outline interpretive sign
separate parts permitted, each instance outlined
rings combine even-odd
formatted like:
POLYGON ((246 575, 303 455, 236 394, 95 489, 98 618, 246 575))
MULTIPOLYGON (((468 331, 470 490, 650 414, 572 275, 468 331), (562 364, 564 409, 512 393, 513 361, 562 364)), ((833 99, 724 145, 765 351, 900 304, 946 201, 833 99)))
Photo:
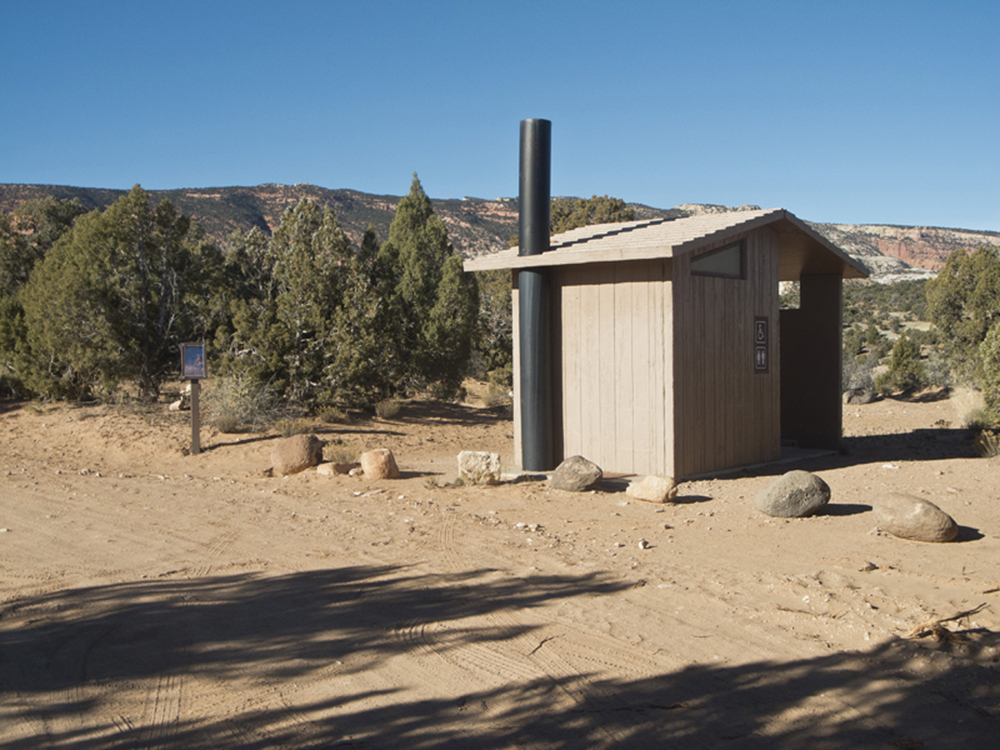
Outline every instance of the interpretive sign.
POLYGON ((191 426, 192 430, 191 448, 190 453, 197 456, 200 452, 200 413, 199 404, 200 380, 207 378, 207 370, 205 357, 204 344, 181 344, 181 366, 182 378, 190 381, 191 426))
POLYGON ((205 379, 207 375, 205 360, 204 344, 181 344, 181 358, 182 376, 184 379, 195 380, 205 379))

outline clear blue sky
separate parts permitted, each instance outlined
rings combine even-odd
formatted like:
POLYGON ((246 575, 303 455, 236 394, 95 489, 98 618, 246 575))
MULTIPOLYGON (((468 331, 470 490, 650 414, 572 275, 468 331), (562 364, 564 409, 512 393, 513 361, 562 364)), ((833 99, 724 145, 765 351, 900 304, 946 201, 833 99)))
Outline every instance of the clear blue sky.
POLYGON ((553 120, 553 194, 607 194, 659 207, 695 202, 787 208, 804 219, 848 223, 896 223, 1000 230, 1000 0, 808 1, 567 2, 215 1, 0 0, 0 182, 154 189, 300 182, 386 194, 404 195, 415 170, 432 198, 517 196, 518 121, 532 116, 553 120))

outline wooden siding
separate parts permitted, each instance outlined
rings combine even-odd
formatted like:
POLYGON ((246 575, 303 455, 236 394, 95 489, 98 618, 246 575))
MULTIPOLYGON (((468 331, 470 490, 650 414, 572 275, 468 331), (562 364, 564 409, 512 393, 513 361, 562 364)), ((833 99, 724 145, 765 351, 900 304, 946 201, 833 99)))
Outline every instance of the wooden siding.
POLYGON ((672 420, 669 397, 673 355, 669 343, 671 314, 670 260, 661 259, 652 261, 576 266, 553 269, 554 397, 556 404, 556 460, 579 454, 597 463, 607 472, 672 474, 672 420))
MULTIPOLYGON (((778 277, 778 234, 768 227, 744 234, 746 242, 746 278, 742 280, 690 275, 690 254, 673 259, 674 364, 674 475, 685 477, 723 469, 775 460, 780 457, 780 389, 778 277), (755 373, 753 363, 753 329, 756 316, 769 318, 768 373, 755 373)), ((724 244, 706 245, 705 251, 724 244)))

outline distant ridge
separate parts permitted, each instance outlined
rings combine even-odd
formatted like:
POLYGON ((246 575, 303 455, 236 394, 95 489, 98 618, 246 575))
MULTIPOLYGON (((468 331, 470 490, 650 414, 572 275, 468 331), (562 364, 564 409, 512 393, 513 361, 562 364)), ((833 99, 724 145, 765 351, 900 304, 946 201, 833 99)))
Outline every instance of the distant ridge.
MULTIPOLYGON (((332 208, 345 231, 356 247, 369 223, 373 226, 381 242, 386 239, 400 196, 376 195, 348 189, 330 189, 303 183, 292 185, 264 184, 253 187, 214 187, 148 191, 155 203, 168 197, 177 209, 199 222, 207 234, 222 243, 232 231, 244 232, 255 226, 269 233, 277 226, 284 211, 305 197, 332 208)), ((961 247, 973 249, 981 245, 1000 246, 1000 232, 945 228, 884 225, 851 225, 811 223, 812 227, 872 269, 875 280, 927 277, 942 268, 950 252, 961 247)), ((453 246, 461 253, 470 257, 503 249, 517 230, 517 200, 513 198, 486 199, 467 197, 456 199, 432 199, 434 211, 446 223, 453 246)), ((104 209, 128 191, 67 186, 0 184, 0 212, 10 212, 27 200, 48 196, 64 199, 76 198, 87 210, 104 209)), ((704 204, 687 204, 664 210, 640 204, 629 204, 635 211, 636 219, 669 218, 756 208, 751 206, 732 207, 704 204)))

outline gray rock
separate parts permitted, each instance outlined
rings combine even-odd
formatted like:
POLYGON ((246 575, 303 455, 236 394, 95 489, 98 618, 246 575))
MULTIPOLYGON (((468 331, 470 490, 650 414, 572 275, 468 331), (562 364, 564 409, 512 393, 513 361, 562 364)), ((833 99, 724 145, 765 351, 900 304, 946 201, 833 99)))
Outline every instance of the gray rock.
POLYGON ((464 483, 480 485, 495 485, 500 483, 501 471, 500 456, 496 453, 480 451, 462 451, 457 455, 459 477, 464 483))
POLYGON ((591 489, 603 476, 603 471, 597 465, 581 456, 573 456, 564 460, 556 469, 550 481, 550 485, 556 489, 573 492, 582 492, 591 489))
POLYGON ((949 542, 957 536, 958 527, 955 521, 935 504, 921 498, 899 493, 889 493, 877 499, 874 505, 874 514, 878 527, 894 536, 915 541, 932 542, 949 542))
POLYGON ((870 388, 856 388, 844 391, 843 396, 843 403, 850 405, 860 405, 872 403, 876 398, 876 392, 870 388))
POLYGON ((631 482, 626 489, 626 496, 632 499, 646 502, 661 503, 671 502, 676 499, 678 488, 673 478, 651 475, 631 482))
POLYGON ((274 476, 282 476, 294 474, 321 463, 323 458, 323 444, 316 436, 299 434, 277 441, 271 450, 271 459, 274 476))
POLYGON ((754 504, 757 509, 770 516, 787 518, 811 516, 829 503, 831 492, 829 486, 820 478, 806 471, 794 470, 785 474, 759 493, 754 499, 754 504))

